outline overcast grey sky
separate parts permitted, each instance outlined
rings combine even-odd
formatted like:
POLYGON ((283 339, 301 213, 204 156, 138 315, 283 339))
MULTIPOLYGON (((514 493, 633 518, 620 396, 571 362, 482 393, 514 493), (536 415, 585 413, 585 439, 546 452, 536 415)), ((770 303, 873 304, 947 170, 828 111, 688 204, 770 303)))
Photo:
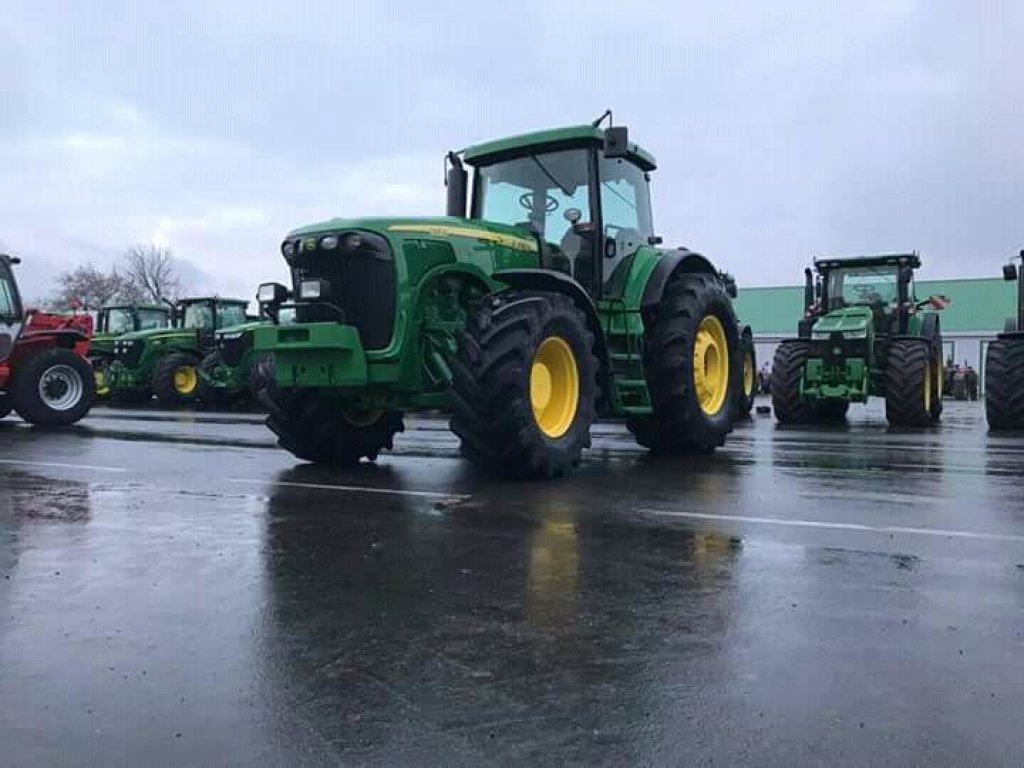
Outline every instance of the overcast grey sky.
POLYGON ((282 235, 293 226, 334 215, 442 213, 442 153, 478 140, 592 119, 607 106, 660 161, 654 184, 656 226, 668 242, 702 250, 748 285, 795 283, 811 254, 919 249, 925 262, 924 277, 995 275, 1004 259, 1024 246, 1024 3, 883 0, 837 3, 539 1, 518 3, 269 1, 179 2, 3 0, 0 24, 0 245, 26 258, 20 274, 32 296, 49 289, 49 272, 86 261, 107 264, 133 242, 165 242, 186 262, 193 289, 251 296, 258 282, 285 277, 278 249, 282 235))

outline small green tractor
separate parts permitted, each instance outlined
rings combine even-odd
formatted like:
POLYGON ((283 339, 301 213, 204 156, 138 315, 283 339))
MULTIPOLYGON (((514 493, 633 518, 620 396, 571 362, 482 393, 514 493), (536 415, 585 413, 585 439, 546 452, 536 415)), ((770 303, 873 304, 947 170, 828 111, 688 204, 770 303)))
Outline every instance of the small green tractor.
POLYGON ((114 345, 117 338, 127 333, 168 328, 171 324, 171 308, 167 306, 126 304, 104 306, 95 312, 95 330, 89 350, 89 358, 93 365, 96 397, 100 399, 109 397, 108 369, 114 358, 114 345))
POLYGON ((781 423, 825 422, 845 419, 850 402, 866 403, 870 395, 885 397, 887 421, 893 426, 930 426, 938 420, 942 412, 943 350, 938 312, 925 309, 941 309, 947 303, 943 296, 918 302, 913 293, 913 273, 921 265, 917 253, 849 258, 832 258, 815 261, 817 280, 810 269, 805 270, 805 315, 798 325, 798 338, 783 341, 775 352, 771 383, 774 412, 781 423))
POLYGON ((270 306, 261 306, 261 317, 241 325, 216 330, 214 348, 204 356, 199 367, 199 398, 209 407, 227 407, 249 400, 255 400, 257 372, 269 353, 258 353, 254 347, 255 330, 270 321, 287 325, 294 317, 294 310, 270 306))
POLYGON ((987 346, 985 370, 985 399, 987 420, 991 430, 1024 430, 1024 249, 1019 253, 1020 267, 1012 262, 1003 267, 1004 280, 1017 282, 1017 316, 1006 321, 1004 332, 987 346))
POLYGON ((162 405, 179 405, 193 402, 198 398, 199 380, 198 367, 204 355, 213 348, 215 330, 246 323, 247 300, 213 297, 200 297, 180 300, 173 310, 174 327, 137 331, 119 336, 114 343, 114 360, 108 369, 108 383, 113 399, 124 402, 145 402, 154 394, 162 405))
POLYGON ((623 417, 639 443, 659 453, 711 453, 731 431, 741 369, 739 332, 725 277, 708 259, 690 250, 661 248, 653 226, 649 188, 655 158, 628 140, 626 127, 601 127, 604 117, 593 123, 492 141, 447 154, 447 216, 432 218, 331 219, 292 231, 281 249, 291 271, 292 288, 270 283, 260 287, 260 301, 295 307, 296 323, 255 328, 255 351, 268 354, 258 379, 268 424, 282 446, 303 460, 342 465, 375 458, 403 428, 403 411, 448 409, 465 457, 489 471, 520 477, 559 477, 578 464, 597 416, 623 417))

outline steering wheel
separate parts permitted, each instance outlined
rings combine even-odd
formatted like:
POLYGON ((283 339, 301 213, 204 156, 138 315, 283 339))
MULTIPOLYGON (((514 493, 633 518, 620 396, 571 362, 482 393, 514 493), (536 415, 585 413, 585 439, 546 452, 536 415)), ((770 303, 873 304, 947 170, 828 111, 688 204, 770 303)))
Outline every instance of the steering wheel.
MULTIPOLYGON (((520 206, 527 210, 532 212, 535 210, 534 205, 534 192, 525 192, 518 199, 520 206)), ((550 214, 559 208, 559 203, 555 198, 548 194, 545 194, 544 208, 543 209, 546 214, 550 214)))
POLYGON ((860 300, 864 301, 866 303, 882 303, 882 298, 872 286, 866 285, 859 285, 854 287, 854 291, 860 300))

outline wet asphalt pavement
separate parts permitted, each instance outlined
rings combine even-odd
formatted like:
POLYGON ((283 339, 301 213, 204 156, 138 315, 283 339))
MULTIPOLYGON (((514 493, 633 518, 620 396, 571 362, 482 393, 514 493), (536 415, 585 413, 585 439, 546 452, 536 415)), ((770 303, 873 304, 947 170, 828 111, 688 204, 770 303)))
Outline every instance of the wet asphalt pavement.
POLYGON ((300 465, 274 447, 258 416, 97 409, 81 426, 65 434, 41 433, 9 418, 0 427, 0 765, 572 764, 843 764, 1020 765, 1024 755, 1024 438, 989 436, 978 403, 948 403, 941 429, 889 432, 879 409, 857 409, 846 429, 783 430, 765 416, 739 426, 723 451, 704 459, 651 460, 614 424, 600 425, 582 471, 567 481, 522 484, 489 481, 462 461, 443 421, 411 419, 392 456, 347 472, 300 465))

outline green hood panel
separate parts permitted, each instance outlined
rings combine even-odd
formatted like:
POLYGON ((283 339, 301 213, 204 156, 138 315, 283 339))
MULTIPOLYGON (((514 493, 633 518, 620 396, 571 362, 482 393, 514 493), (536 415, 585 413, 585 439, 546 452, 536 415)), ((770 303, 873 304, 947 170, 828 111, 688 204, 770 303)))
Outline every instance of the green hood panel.
POLYGON ((535 237, 529 231, 513 226, 454 217, 390 218, 333 219, 315 223, 293 230, 287 235, 286 239, 315 236, 347 230, 362 230, 374 232, 388 239, 394 248, 402 239, 419 239, 424 237, 438 239, 456 238, 499 245, 527 252, 534 252, 538 250, 535 237))
POLYGON ((196 329, 152 329, 128 333, 117 338, 124 340, 162 341, 177 340, 190 340, 195 338, 196 334, 196 329))
POLYGON ((864 306, 853 306, 834 310, 817 320, 812 331, 817 334, 823 334, 835 332, 851 332, 872 330, 873 318, 871 308, 864 306))

